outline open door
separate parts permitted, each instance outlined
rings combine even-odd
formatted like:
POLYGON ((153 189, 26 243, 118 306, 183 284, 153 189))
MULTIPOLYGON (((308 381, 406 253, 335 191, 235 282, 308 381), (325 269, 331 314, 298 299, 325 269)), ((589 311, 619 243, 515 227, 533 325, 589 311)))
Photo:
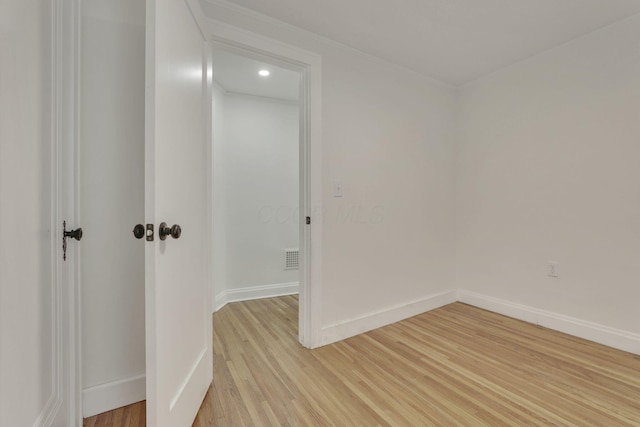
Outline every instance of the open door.
POLYGON ((205 101, 207 94, 207 66, 204 39, 189 3, 184 0, 147 0, 146 59, 145 211, 146 221, 154 226, 154 241, 145 243, 147 414, 148 425, 156 427, 181 427, 191 426, 212 379, 212 345, 209 288, 208 196, 206 126, 205 101), (167 228, 160 226, 165 221, 167 228))

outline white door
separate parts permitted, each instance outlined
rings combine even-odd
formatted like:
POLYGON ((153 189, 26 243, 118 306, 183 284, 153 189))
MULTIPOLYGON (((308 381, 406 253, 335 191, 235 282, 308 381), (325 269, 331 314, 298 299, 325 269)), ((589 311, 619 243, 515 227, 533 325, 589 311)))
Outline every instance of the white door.
MULTIPOLYGON (((61 65, 50 55, 61 43, 66 30, 54 18, 63 5, 61 1, 41 0, 1 0, 0 5, 0 426, 42 426, 65 427, 72 424, 73 398, 69 380, 68 330, 71 313, 63 277, 72 261, 62 262, 61 237, 64 200, 59 200, 61 172, 56 156, 52 156, 64 130, 56 126, 61 123, 60 112, 55 107, 60 101, 61 65)), ((78 247, 70 241, 69 248, 71 257, 78 247)))
POLYGON ((145 242, 147 411, 149 426, 183 427, 191 425, 212 380, 211 319, 209 307, 208 210, 207 158, 205 100, 207 93, 207 77, 205 55, 205 43, 189 4, 184 0, 147 0, 146 59, 145 221, 155 226, 155 242, 145 242), (178 239, 170 236, 161 241, 161 222, 181 227, 182 233, 178 239))

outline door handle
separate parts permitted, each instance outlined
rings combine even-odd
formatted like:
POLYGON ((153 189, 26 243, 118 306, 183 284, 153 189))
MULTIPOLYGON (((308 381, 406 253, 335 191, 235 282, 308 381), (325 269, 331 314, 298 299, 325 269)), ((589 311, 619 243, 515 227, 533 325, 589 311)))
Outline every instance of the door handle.
POLYGON ((72 238, 79 241, 81 240, 83 235, 83 231, 82 228, 78 228, 74 230, 64 231, 64 237, 67 238, 72 238))
POLYGON ((165 240, 169 236, 174 237, 172 238, 176 239, 180 238, 181 234, 181 229, 180 225, 174 224, 171 228, 164 222, 162 222, 159 227, 158 232, 160 240, 165 240))
POLYGON ((80 228, 69 230, 66 229, 66 221, 63 221, 63 239, 62 237, 63 242, 62 246, 63 250, 63 260, 66 260, 67 238, 71 238, 80 241, 83 235, 83 230, 80 228))
POLYGON ((138 224, 134 227, 133 231, 134 237, 137 239, 141 239, 145 234, 145 229, 144 225, 140 224, 138 224))

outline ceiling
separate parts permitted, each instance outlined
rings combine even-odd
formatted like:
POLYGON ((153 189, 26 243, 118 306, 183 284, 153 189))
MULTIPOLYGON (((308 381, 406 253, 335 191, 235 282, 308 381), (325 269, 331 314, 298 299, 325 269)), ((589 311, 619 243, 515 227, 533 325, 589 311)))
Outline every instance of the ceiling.
POLYGON ((299 73, 270 64, 266 62, 242 56, 222 50, 216 50, 213 56, 213 79, 228 92, 273 98, 290 101, 297 101, 300 79, 299 73), (267 69, 271 74, 267 77, 263 77, 258 74, 261 69, 267 69))
POLYGON ((238 5, 301 28, 453 85, 460 85, 630 16, 640 13, 640 0, 267 0, 207 0, 213 3, 238 5))

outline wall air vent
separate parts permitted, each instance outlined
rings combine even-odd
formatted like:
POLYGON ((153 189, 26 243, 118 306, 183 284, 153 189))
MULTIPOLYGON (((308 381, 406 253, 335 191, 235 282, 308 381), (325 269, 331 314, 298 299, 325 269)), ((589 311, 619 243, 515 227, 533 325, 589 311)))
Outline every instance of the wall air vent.
POLYGON ((294 270, 299 269, 299 249, 284 249, 284 270, 294 270))

